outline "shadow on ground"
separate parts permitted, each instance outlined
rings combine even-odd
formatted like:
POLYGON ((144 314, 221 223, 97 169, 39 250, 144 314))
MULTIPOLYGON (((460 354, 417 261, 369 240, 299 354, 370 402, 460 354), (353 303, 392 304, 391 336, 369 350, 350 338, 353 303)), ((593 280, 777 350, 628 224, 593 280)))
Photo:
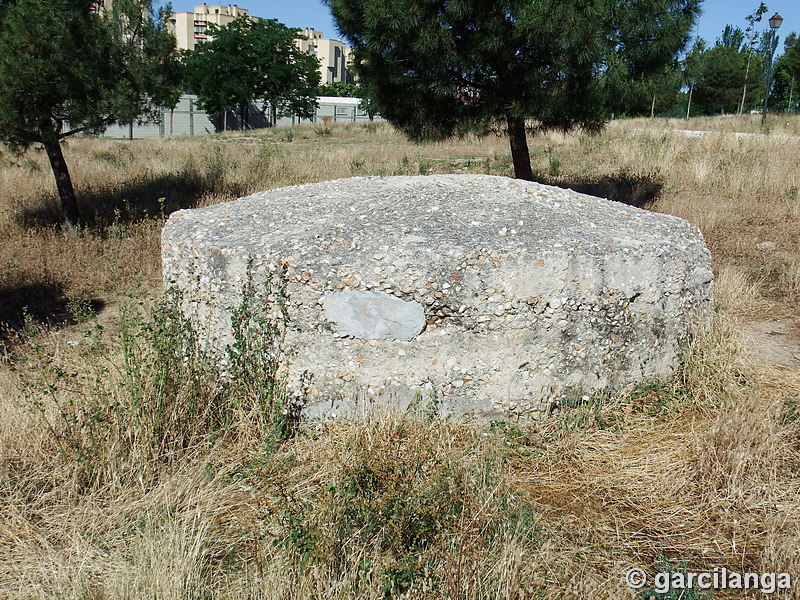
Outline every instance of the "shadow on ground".
MULTIPOLYGON (((76 323, 76 301, 65 296, 66 284, 46 276, 34 277, 29 275, 24 278, 24 283, 9 282, 0 285, 0 345, 13 345, 20 340, 20 333, 28 326, 36 326, 40 324, 57 327, 76 323)), ((82 310, 89 310, 96 314, 103 310, 105 303, 99 298, 80 302, 82 310)))
POLYGON ((581 193, 608 199, 638 208, 649 209, 658 198, 663 188, 663 184, 658 175, 643 173, 634 173, 624 170, 618 173, 594 178, 586 178, 549 176, 540 174, 534 178, 541 183, 575 191, 581 193))
MULTIPOLYGON (((192 173, 159 176, 126 183, 117 187, 76 189, 82 226, 94 230, 100 234, 110 226, 130 225, 152 217, 165 217, 177 210, 197 207, 204 197, 211 194, 226 194, 233 198, 247 194, 243 185, 227 183, 213 173, 208 174, 192 173)), ((14 217, 17 223, 25 227, 51 227, 60 225, 63 221, 60 200, 54 193, 42 198, 38 206, 19 209, 14 217)))

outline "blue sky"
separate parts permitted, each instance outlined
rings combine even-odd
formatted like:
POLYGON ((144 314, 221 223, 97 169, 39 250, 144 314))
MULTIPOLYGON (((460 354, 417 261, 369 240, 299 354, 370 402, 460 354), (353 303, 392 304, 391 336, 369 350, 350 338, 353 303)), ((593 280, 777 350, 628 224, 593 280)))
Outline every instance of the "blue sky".
MULTIPOLYGON (((705 0, 701 6, 703 12, 699 21, 699 35, 712 45, 722 33, 726 24, 738 26, 743 30, 748 26, 745 17, 753 12, 759 5, 759 0, 705 0)), ((782 53, 783 41, 788 33, 793 31, 800 33, 800 2, 796 0, 765 0, 764 4, 770 9, 764 16, 761 22, 755 25, 761 30, 769 29, 768 19, 776 12, 785 19, 778 31, 779 40, 778 53, 782 53)))
MULTIPOLYGON (((238 0, 238 7, 249 9, 251 15, 267 18, 274 18, 288 26, 302 28, 310 27, 323 32, 326 37, 334 38, 339 37, 328 8, 318 0, 292 0, 286 1, 264 0, 238 0)), ((758 7, 758 0, 705 0, 702 5, 703 12, 699 22, 699 34, 711 44, 720 36, 726 24, 736 25, 744 29, 747 24, 744 18, 758 7)), ((800 32, 800 2, 796 0, 774 0, 765 2, 769 9, 762 22, 757 25, 763 29, 768 29, 767 18, 777 12, 785 19, 778 33, 780 37, 779 53, 782 49, 782 41, 790 31, 800 32)), ((173 10, 181 12, 191 12, 196 4, 203 3, 190 0, 173 0, 173 10)), ((222 4, 222 1, 206 0, 209 5, 222 4)))

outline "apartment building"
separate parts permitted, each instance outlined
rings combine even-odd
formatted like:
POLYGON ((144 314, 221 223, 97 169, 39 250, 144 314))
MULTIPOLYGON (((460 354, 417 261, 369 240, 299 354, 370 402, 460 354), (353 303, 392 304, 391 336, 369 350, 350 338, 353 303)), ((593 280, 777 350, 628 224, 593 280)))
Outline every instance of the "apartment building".
MULTIPOLYGON (((250 17, 248 9, 241 8, 236 5, 202 5, 194 7, 194 12, 177 12, 170 15, 168 26, 176 37, 178 49, 193 50, 199 45, 209 40, 207 29, 210 22, 223 27, 238 17, 245 16, 255 20, 260 17, 250 17)), ((353 77, 348 71, 351 50, 339 40, 324 38, 322 33, 313 29, 304 29, 298 33, 305 39, 298 38, 295 42, 298 48, 317 57, 320 64, 321 84, 337 82, 353 82, 353 77)))
POLYGON ((240 8, 236 5, 221 5, 209 6, 205 4, 195 7, 193 13, 185 12, 171 13, 168 25, 176 37, 178 49, 194 50, 198 45, 208 41, 207 27, 211 23, 224 27, 238 17, 249 16, 249 10, 240 8))
POLYGON ((350 58, 350 49, 339 40, 324 38, 322 33, 313 29, 304 29, 299 32, 300 37, 296 39, 295 43, 300 50, 316 56, 320 63, 321 84, 326 84, 337 82, 352 82, 353 78, 348 69, 350 58))

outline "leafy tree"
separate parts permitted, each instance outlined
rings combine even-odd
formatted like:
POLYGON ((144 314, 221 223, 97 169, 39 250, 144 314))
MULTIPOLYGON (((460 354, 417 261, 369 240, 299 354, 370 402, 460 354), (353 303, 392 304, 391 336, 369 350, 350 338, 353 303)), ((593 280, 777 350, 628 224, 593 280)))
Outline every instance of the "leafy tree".
MULTIPOLYGON (((731 47, 720 45, 705 51, 698 56, 693 66, 695 80, 694 101, 697 112, 703 114, 736 113, 740 108, 742 81, 747 71, 748 56, 731 47)), ((751 86, 744 101, 746 106, 757 104, 758 99, 757 92, 759 86, 751 86)))
POLYGON ((777 97, 777 102, 773 106, 782 106, 789 110, 798 110, 800 106, 800 39, 796 32, 791 32, 784 41, 784 53, 778 59, 775 66, 774 87, 773 91, 777 97))
POLYGON ((732 25, 726 25, 721 37, 717 38, 715 46, 712 50, 701 49, 694 53, 693 61, 687 61, 687 68, 691 69, 689 77, 694 85, 702 84, 695 107, 698 112, 709 114, 724 112, 737 112, 741 114, 747 107, 755 104, 759 95, 760 68, 763 64, 764 46, 769 36, 756 30, 756 24, 760 22, 768 9, 762 1, 755 10, 744 19, 749 23, 744 31, 732 25), (738 76, 739 99, 735 108, 732 104, 734 82, 738 76))
POLYGON ((332 83, 321 85, 318 91, 318 96, 339 97, 346 97, 357 98, 361 96, 361 91, 358 85, 353 83, 337 82, 332 82, 332 83))
POLYGON ((798 94, 798 85, 800 81, 797 76, 797 72, 792 69, 791 58, 788 53, 785 53, 776 60, 774 68, 769 104, 772 108, 783 110, 797 110, 800 99, 800 94, 798 94))
MULTIPOLYGON (((747 89, 752 66, 753 66, 754 59, 758 60, 758 55, 755 51, 756 42, 759 38, 759 34, 755 31, 755 24, 762 21, 763 16, 768 10, 767 6, 761 1, 759 5, 746 19, 748 26, 742 34, 739 46, 737 49, 747 57, 742 94, 738 112, 741 114, 744 112, 747 99, 747 89)), ((761 38, 763 41, 763 34, 761 38)))
POLYGON ((360 96, 359 109, 365 112, 368 116, 370 121, 373 121, 375 116, 379 113, 379 106, 376 99, 377 91, 374 86, 367 85, 362 83, 360 86, 360 96))
POLYGON ((611 97, 608 106, 613 113, 631 116, 638 116, 645 115, 650 116, 659 115, 675 107, 678 96, 683 83, 683 75, 679 62, 675 61, 673 63, 665 66, 658 72, 651 75, 641 77, 638 81, 628 81, 626 93, 611 97))
POLYGON ((788 69, 794 75, 795 79, 800 80, 800 39, 796 32, 791 32, 786 38, 784 42, 784 54, 781 56, 785 57, 785 61, 788 69))
POLYGON ((525 131, 568 130, 578 127, 597 132, 606 120, 609 98, 626 94, 630 82, 659 71, 672 60, 689 39, 687 35, 698 13, 699 0, 633 0, 623 3, 605 0, 398 0, 325 0, 332 10, 339 29, 354 50, 359 81, 373 90, 380 114, 416 140, 437 140, 473 131, 485 132, 502 122, 509 137, 516 177, 533 179, 525 131))
POLYGON ((701 63, 701 58, 706 49, 706 43, 704 39, 697 37, 690 51, 683 60, 683 81, 685 86, 688 87, 686 116, 687 120, 691 114, 693 94, 699 80, 701 63))
POLYGON ((87 0, 18 0, 0 2, 0 141, 20 153, 36 144, 41 144, 47 153, 56 181, 66 225, 71 228, 78 224, 79 212, 71 178, 59 141, 78 132, 99 133, 112 124, 130 122, 149 115, 159 106, 177 104, 179 75, 174 38, 164 27, 162 18, 151 11, 150 0, 114 0, 112 8, 106 9, 87 0))
POLYGON ((316 95, 320 80, 319 65, 316 58, 298 49, 293 42, 298 30, 289 28, 275 20, 252 19, 248 17, 240 17, 223 27, 210 24, 208 30, 211 39, 185 55, 184 65, 187 85, 198 95, 198 105, 210 112, 221 112, 233 108, 243 109, 252 100, 263 99, 270 105, 270 124, 275 124, 279 116, 298 115, 302 118, 312 118, 316 107, 316 95))
POLYGON ((377 108, 369 89, 366 86, 352 83, 334 82, 333 83, 320 86, 319 91, 319 96, 344 97, 360 98, 359 109, 367 113, 371 121, 377 113, 377 108))

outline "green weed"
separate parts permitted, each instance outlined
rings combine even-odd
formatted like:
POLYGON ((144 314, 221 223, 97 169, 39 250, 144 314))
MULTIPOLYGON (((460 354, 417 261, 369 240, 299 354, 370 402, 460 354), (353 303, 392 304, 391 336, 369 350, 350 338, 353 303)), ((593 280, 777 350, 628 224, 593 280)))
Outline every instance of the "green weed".
POLYGON ((223 438, 254 436, 273 448, 293 434, 303 405, 301 397, 287 395, 279 372, 286 315, 280 277, 256 283, 251 276, 247 283, 241 303, 232 313, 233 342, 223 356, 207 347, 206 336, 182 311, 182 297, 176 290, 168 290, 152 308, 131 300, 120 302, 119 328, 113 335, 93 320, 93 313, 79 298, 70 302, 82 331, 82 338, 74 343, 80 350, 80 362, 66 363, 49 346, 49 329, 27 317, 22 334, 27 360, 18 367, 26 404, 39 415, 62 457, 76 467, 85 486, 101 482, 119 464, 140 461, 151 464, 175 462, 196 448, 223 438), (228 371, 219 368, 226 362, 228 371))
POLYGON ((673 587, 674 581, 687 581, 687 563, 683 561, 671 562, 661 554, 655 568, 662 585, 642 589, 639 594, 640 600, 705 600, 713 596, 711 591, 689 586, 673 587))

